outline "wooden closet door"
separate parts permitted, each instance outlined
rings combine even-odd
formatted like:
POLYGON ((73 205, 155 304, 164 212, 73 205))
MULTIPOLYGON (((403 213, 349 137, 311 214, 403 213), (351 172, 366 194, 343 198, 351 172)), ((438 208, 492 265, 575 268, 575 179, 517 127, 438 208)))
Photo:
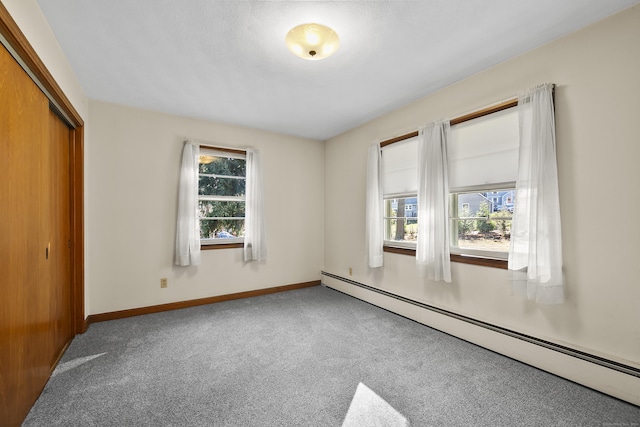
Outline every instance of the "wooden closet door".
POLYGON ((49 111, 49 101, 3 46, 0 45, 0 425, 15 426, 20 424, 46 384, 56 360, 71 336, 71 324, 68 239, 70 218, 69 209, 69 130, 49 111))
POLYGON ((68 342, 73 338, 71 312, 72 314, 71 299, 71 229, 70 178, 69 150, 70 144, 70 128, 50 109, 49 114, 49 126, 50 176, 48 184, 50 195, 49 205, 50 209, 49 221, 51 246, 49 257, 49 265, 52 282, 50 301, 51 349, 50 353, 53 358, 49 363, 52 368, 68 342))

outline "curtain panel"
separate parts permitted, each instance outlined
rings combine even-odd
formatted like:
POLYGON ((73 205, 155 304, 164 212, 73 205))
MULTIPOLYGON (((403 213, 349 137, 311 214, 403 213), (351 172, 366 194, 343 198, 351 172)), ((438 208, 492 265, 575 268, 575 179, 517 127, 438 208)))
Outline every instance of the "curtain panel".
POLYGON ((244 255, 245 262, 254 261, 265 261, 267 256, 264 203, 263 188, 263 180, 260 156, 258 150, 250 148, 246 150, 246 191, 245 214, 244 255))
POLYGON ((508 267, 512 275, 512 292, 543 304, 556 304, 564 302, 564 284, 562 270, 562 244, 556 152, 555 128, 552 84, 544 84, 520 93, 518 102, 520 138, 518 177, 516 185, 515 208, 512 225, 508 267))
POLYGON ((199 145, 190 141, 186 141, 183 150, 179 185, 178 208, 176 235, 176 247, 175 264, 180 266, 199 265, 201 260, 200 241, 200 235, 198 215, 198 167, 199 145))
POLYGON ((382 189, 382 167, 381 150, 379 142, 370 143, 368 154, 367 172, 366 193, 366 230, 368 254, 368 263, 371 268, 381 267, 383 263, 384 223, 384 205, 382 189))
POLYGON ((431 280, 451 282, 449 235, 449 193, 447 147, 450 130, 450 121, 439 121, 425 125, 419 129, 418 162, 418 225, 416 253, 416 262, 419 276, 426 277, 431 280))

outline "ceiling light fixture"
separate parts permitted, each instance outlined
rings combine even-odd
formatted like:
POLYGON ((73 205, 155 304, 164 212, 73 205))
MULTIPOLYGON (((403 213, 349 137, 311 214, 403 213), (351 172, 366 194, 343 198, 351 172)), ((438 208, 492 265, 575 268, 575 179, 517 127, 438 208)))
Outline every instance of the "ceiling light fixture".
POLYGON ((309 60, 317 60, 325 58, 335 53, 339 46, 339 38, 336 32, 330 28, 320 24, 314 23, 308 23, 299 25, 290 30, 286 36, 286 44, 290 51, 301 58, 309 60))

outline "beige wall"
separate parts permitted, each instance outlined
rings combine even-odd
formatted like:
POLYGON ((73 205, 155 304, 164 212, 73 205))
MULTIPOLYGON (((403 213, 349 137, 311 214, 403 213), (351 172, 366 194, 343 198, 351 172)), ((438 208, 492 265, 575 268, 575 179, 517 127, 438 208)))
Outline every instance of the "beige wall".
MULTIPOLYGON (((353 280, 477 319, 640 368, 640 287, 638 283, 640 230, 634 215, 640 211, 638 196, 640 145, 640 48, 640 5, 621 13, 451 86, 326 142, 325 153, 325 271, 348 278, 349 267, 353 267, 353 280), (422 124, 441 118, 450 118, 516 95, 518 91, 545 82, 556 82, 557 155, 559 172, 564 253, 568 298, 564 305, 543 306, 509 295, 508 271, 477 266, 452 263, 453 284, 435 283, 417 278, 414 258, 385 252, 383 269, 368 269, 365 248, 365 182, 367 149, 371 140, 391 138, 416 129, 422 124)), ((327 277, 325 284, 343 289, 350 288, 327 277)), ((640 403, 640 386, 636 383, 636 397, 640 403)))
POLYGON ((209 122, 189 119, 98 102, 90 101, 89 115, 92 123, 90 135, 92 146, 86 162, 87 234, 86 284, 90 292, 90 314, 140 307, 310 281, 319 280, 323 262, 323 142, 209 122), (193 139, 209 144, 230 147, 253 147, 259 149, 262 155, 265 192, 268 258, 264 263, 243 263, 241 249, 230 249, 202 251, 202 265, 195 267, 179 267, 174 265, 175 232, 179 170, 184 139, 193 139), (160 289, 161 277, 168 278, 169 288, 160 289))

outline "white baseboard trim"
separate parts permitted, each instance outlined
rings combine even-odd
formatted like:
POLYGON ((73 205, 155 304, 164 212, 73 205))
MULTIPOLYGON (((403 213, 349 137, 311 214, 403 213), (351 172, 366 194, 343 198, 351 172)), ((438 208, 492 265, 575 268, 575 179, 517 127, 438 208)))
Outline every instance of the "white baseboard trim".
MULTIPOLYGON (((640 380, 637 369, 593 356, 577 351, 573 355, 568 351, 559 351, 550 346, 541 345, 533 339, 529 341, 520 337, 515 332, 511 335, 503 331, 494 330, 438 312, 401 297, 395 297, 389 293, 323 271, 323 284, 331 288, 459 338, 564 378, 636 405, 640 406, 640 380)), ((571 350, 558 345, 558 349, 571 350)))

